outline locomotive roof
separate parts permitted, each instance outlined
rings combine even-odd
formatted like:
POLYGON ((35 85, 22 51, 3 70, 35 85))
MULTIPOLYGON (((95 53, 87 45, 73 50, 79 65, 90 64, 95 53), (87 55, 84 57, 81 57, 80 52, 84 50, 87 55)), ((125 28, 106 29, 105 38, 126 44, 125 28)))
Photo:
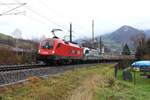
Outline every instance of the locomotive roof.
POLYGON ((67 44, 74 47, 78 47, 79 48, 80 47, 81 48, 78 44, 71 42, 66 41, 59 38, 47 38, 46 40, 47 40, 53 39, 54 41, 54 39, 59 42, 65 44, 67 44))

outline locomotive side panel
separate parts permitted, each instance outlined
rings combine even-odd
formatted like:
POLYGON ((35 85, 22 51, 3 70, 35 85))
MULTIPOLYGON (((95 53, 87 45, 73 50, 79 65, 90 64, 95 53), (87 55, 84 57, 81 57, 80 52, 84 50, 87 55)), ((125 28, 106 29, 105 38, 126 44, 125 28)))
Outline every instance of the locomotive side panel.
POLYGON ((73 44, 67 43, 69 44, 63 43, 58 43, 56 48, 55 49, 56 53, 55 54, 59 56, 70 57, 68 58, 75 59, 82 59, 83 55, 83 49, 79 47, 75 46, 71 45, 73 44))

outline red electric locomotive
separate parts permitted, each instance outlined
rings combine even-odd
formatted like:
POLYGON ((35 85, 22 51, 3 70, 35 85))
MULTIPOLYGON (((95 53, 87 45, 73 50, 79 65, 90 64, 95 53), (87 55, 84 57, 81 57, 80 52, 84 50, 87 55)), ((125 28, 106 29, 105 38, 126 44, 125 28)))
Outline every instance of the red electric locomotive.
POLYGON ((39 60, 44 61, 44 62, 49 64, 50 63, 68 63, 80 61, 83 57, 83 48, 76 44, 72 43, 62 40, 55 36, 54 32, 53 30, 52 32, 54 35, 54 37, 52 38, 48 38, 41 42, 39 48, 39 53, 38 51, 39 56, 39 60))

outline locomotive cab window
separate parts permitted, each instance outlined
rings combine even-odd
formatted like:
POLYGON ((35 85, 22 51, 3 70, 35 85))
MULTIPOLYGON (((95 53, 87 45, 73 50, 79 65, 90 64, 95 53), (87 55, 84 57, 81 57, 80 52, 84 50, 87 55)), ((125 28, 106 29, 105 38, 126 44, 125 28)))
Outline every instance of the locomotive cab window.
POLYGON ((89 50, 87 50, 86 49, 85 54, 88 54, 89 52, 89 50))
POLYGON ((47 49, 53 49, 53 47, 54 41, 52 40, 46 40, 41 43, 41 47, 47 49))
POLYGON ((61 43, 58 43, 57 48, 60 48, 61 47, 61 43))

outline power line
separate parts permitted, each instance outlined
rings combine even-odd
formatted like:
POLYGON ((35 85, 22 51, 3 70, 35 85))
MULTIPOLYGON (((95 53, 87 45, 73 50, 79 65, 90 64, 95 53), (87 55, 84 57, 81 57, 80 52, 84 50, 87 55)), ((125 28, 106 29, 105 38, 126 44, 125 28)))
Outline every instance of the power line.
POLYGON ((26 17, 33 20, 46 26, 50 26, 48 24, 43 21, 40 20, 32 17, 31 16, 27 16, 26 14, 25 18, 26 17))
POLYGON ((25 15, 26 12, 24 11, 20 12, 16 12, 5 14, 2 16, 7 15, 22 15, 20 14, 25 15))
MULTIPOLYGON (((0 13, 0 16, 5 15, 13 15, 24 14, 25 12, 26 11, 22 12, 20 12, 8 13, 19 8, 27 4, 25 3, 20 3, 18 0, 14 0, 18 3, 0 3, 0 5, 7 5, 5 6, 12 5, 20 5, 12 9, 2 13, 1 15, 0 13)), ((45 16, 41 15, 40 13, 30 8, 25 6, 26 8, 35 14, 48 21, 66 30, 67 30, 68 33, 69 30, 63 26, 56 23, 45 16)), ((35 20, 40 23, 47 25, 48 24, 43 23, 43 22, 36 19, 32 17, 32 18, 28 16, 25 16, 31 19, 35 20)), ((74 31, 72 31, 72 32, 78 34, 74 31)), ((42 2, 42 4, 46 4, 44 3, 42 2)), ((49 9, 48 5, 47 8, 49 9)), ((9 8, 9 7, 8 6, 8 8, 9 8)), ((62 17, 61 16, 61 18, 62 18, 62 17)), ((77 25, 76 24, 76 26, 77 26, 77 25)), ((81 27, 80 26, 80 28, 81 28, 81 27)))
MULTIPOLYGON (((21 5, 18 3, 2 3, 0 0, 0 5, 3 5, 8 7, 6 8, 13 9, 9 7, 11 6, 14 5, 21 5)), ((19 11, 21 12, 16 12, 5 14, 6 15, 17 15, 21 14, 25 15, 25 11, 19 11)), ((23 4, 22 2, 21 4, 23 4)))
MULTIPOLYGON (((28 19, 31 19, 37 22, 45 25, 48 26, 48 24, 46 24, 45 22, 43 22, 35 18, 29 16, 24 16, 27 17, 28 19)), ((0 1, 0 5, 4 5, 7 6, 7 8, 11 9, 9 5, 17 5, 20 4, 20 3, 3 3, 0 1)), ((21 14, 21 13, 24 14, 25 13, 25 11, 22 12, 14 12, 14 13, 5 14, 5 15, 18 15, 18 14, 21 14)), ((21 3, 22 4, 22 3, 21 3)))
MULTIPOLYGON (((46 8, 49 10, 50 10, 54 13, 58 15, 60 18, 66 20, 66 18, 62 16, 60 17, 59 15, 61 14, 59 13, 60 14, 56 13, 56 10, 51 9, 53 8, 49 8, 49 6, 42 1, 40 0, 38 0, 40 3, 41 4, 46 8)), ((67 20, 66 22, 69 24, 69 22, 67 20)))
MULTIPOLYGON (((68 32, 69 32, 69 29, 68 29, 63 26, 58 24, 51 20, 47 17, 43 15, 42 15, 38 12, 32 9, 28 6, 25 6, 25 8, 26 8, 33 13, 42 18, 52 23, 53 24, 58 26, 64 29, 68 32)), ((21 3, 17 0, 13 0, 16 1, 17 3, 21 3)), ((78 34, 77 32, 73 31, 72 30, 73 33, 78 34)), ((68 25, 69 27, 69 24, 68 25)))
MULTIPOLYGON (((13 5, 24 4, 22 3, 4 3, 0 2, 0 5, 4 5, 8 7, 10 10, 11 8, 7 5, 13 5)), ((37 22, 45 25, 48 26, 48 24, 46 24, 46 23, 39 20, 30 16, 24 16, 30 19, 35 20, 37 22)), ((4 15, 17 15, 21 13, 23 13, 24 15, 25 11, 21 12, 17 12, 6 14, 4 15)))
MULTIPOLYGON (((55 12, 57 11, 52 10, 54 9, 49 8, 49 6, 42 1, 40 0, 38 0, 40 3, 41 4, 46 8, 52 11, 58 15, 60 15, 60 12, 59 14, 57 13, 55 12)), ((83 30, 88 30, 76 24, 73 24, 83 30)), ((59 16, 61 19, 68 20, 66 18, 61 15, 61 17, 59 16)), ((69 23, 71 22, 65 21, 68 23, 69 23)))
POLYGON ((8 13, 21 7, 25 5, 26 5, 26 3, 22 3, 22 4, 16 7, 4 12, 0 14, 0 16, 4 15, 8 13))
MULTIPOLYGON (((56 23, 45 16, 40 14, 40 13, 30 8, 28 7, 30 6, 25 6, 25 8, 26 8, 35 14, 48 21, 54 24, 55 25, 56 25, 68 31, 70 31, 64 27, 63 26, 56 23)), ((21 3, 17 0, 14 0, 19 3, 21 3)))
MULTIPOLYGON (((62 16, 60 17, 59 15, 61 14, 59 13, 60 14, 56 13, 56 11, 50 8, 49 7, 46 3, 40 0, 38 0, 40 3, 41 4, 49 11, 50 10, 54 13, 58 15, 59 17, 60 18, 64 20, 66 21, 64 22, 68 22, 66 23, 71 24, 67 21, 65 20, 67 19, 62 16)), ((54 14, 53 13, 53 15, 54 15, 54 14)), ((68 31, 68 30, 67 29, 67 31, 68 31)), ((70 32, 70 31, 69 30, 69 32, 70 32)))
POLYGON ((21 5, 25 3, 23 3, 0 3, 0 5, 21 5))

